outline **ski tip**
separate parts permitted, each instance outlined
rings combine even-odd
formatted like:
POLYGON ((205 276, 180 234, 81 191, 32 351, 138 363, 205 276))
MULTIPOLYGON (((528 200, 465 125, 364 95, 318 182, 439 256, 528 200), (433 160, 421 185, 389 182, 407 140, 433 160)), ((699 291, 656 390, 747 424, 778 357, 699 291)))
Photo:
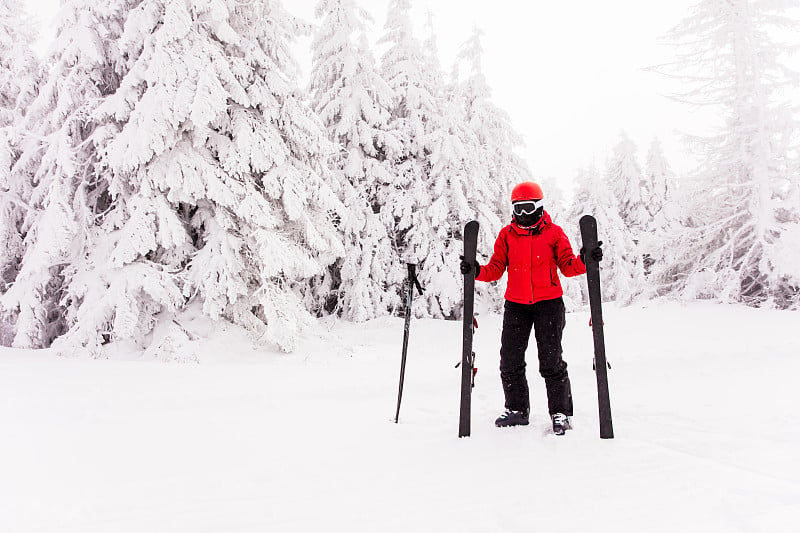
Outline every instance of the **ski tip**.
POLYGON ((581 227, 590 226, 596 226, 596 219, 591 215, 587 214, 585 215, 584 215, 580 218, 579 223, 581 227))

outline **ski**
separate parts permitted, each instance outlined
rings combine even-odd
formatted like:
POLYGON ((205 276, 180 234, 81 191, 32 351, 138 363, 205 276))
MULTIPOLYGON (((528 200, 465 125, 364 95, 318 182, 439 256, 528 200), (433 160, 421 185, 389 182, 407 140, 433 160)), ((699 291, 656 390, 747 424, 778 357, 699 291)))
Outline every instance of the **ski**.
MULTIPOLYGON (((471 404, 471 396, 473 381, 474 354, 472 347, 474 320, 474 294, 475 272, 472 270, 464 275, 463 335, 461 369, 461 384, 459 430, 459 438, 470 436, 471 404)), ((464 259, 470 263, 474 263, 476 258, 477 244, 479 225, 478 221, 470 221, 465 225, 463 237, 464 249, 464 259)))
POLYGON ((395 422, 398 423, 404 383, 404 377, 406 365, 408 344, 409 341, 410 321, 412 313, 413 291, 415 286, 421 296, 424 291, 420 284, 415 271, 416 265, 412 264, 407 264, 408 270, 408 284, 405 303, 405 311, 404 334, 403 338, 401 362, 399 385, 395 422))
POLYGON ((597 382, 600 432, 601 439, 614 438, 610 404, 603 326, 600 283, 599 263, 591 258, 592 252, 598 246, 597 225, 595 218, 590 215, 585 215, 579 221, 587 273, 587 278, 592 327, 594 342, 594 364, 597 382))

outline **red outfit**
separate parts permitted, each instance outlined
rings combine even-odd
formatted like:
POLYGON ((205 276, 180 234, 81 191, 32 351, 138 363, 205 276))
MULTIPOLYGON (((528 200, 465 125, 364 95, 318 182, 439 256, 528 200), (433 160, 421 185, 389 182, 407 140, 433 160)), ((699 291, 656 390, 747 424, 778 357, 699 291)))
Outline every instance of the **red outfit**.
POLYGON ((567 237, 561 227, 553 223, 548 213, 544 212, 541 223, 535 228, 522 228, 514 222, 508 225, 501 230, 494 246, 494 252, 488 264, 481 267, 476 280, 488 282, 499 280, 508 268, 508 280, 505 299, 516 303, 529 304, 561 297, 564 293, 555 267, 568 277, 585 274, 586 268, 582 261, 574 253, 567 237))

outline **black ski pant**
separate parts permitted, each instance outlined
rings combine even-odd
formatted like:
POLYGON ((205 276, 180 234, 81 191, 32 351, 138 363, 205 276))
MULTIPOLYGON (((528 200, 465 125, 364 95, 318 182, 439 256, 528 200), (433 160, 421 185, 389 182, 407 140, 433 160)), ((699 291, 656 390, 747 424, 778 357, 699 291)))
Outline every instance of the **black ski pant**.
POLYGON ((505 306, 501 339, 500 362, 501 378, 505 396, 505 407, 514 411, 529 410, 530 405, 526 369, 525 354, 528 344, 531 330, 533 327, 538 350, 539 372, 546 382, 549 414, 561 413, 572 417, 573 409, 571 390, 566 363, 562 358, 562 335, 565 324, 565 309, 562 297, 530 304, 522 304, 506 301, 505 306))

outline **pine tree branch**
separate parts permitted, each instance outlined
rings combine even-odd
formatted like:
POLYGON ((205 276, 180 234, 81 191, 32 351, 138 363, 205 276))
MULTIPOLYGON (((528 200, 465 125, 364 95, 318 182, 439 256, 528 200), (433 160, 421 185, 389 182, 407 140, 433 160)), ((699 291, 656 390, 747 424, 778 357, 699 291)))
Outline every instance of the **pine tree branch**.
POLYGON ((37 210, 25 202, 16 195, 10 192, 6 191, 0 191, 0 195, 5 199, 18 205, 29 211, 35 211, 37 210))

